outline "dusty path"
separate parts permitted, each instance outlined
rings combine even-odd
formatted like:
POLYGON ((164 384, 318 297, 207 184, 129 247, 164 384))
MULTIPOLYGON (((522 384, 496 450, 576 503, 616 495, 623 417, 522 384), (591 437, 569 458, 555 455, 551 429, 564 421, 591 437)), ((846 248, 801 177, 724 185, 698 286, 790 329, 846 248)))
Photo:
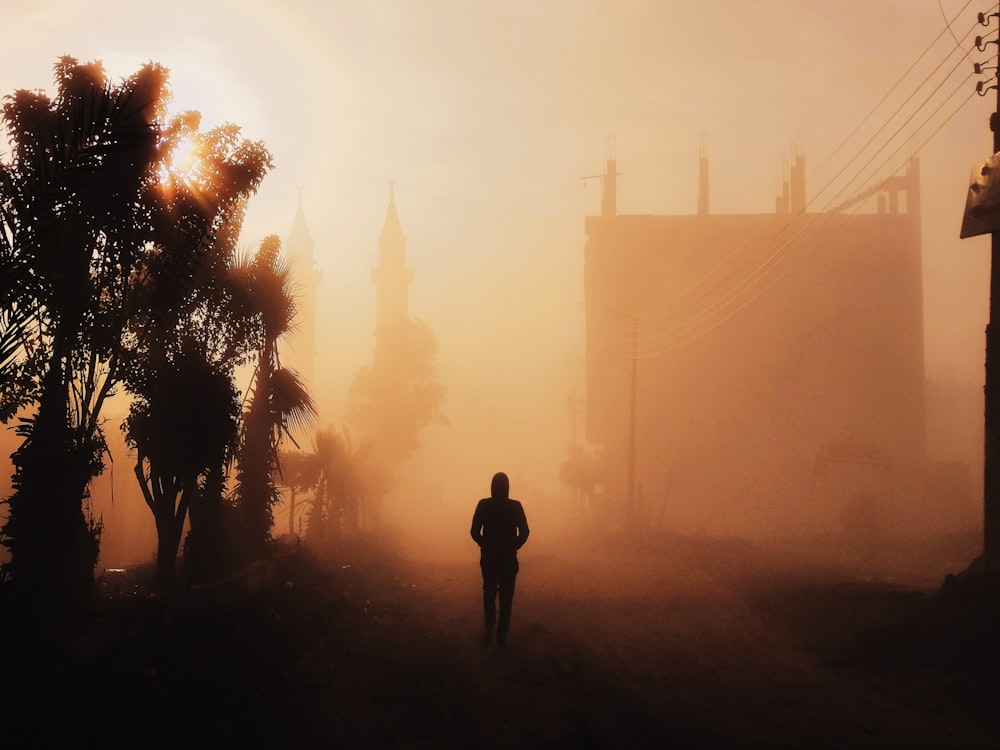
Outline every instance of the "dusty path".
MULTIPOLYGON (((812 580, 811 586, 830 586, 831 597, 806 599, 793 583, 774 578, 774 571, 746 556, 723 561, 717 551, 697 544, 644 556, 591 549, 587 555, 566 556, 539 546, 523 553, 509 650, 502 651, 480 644, 479 579, 474 559, 440 561, 404 558, 400 569, 366 592, 360 643, 350 643, 346 662, 334 637, 319 651, 301 655, 301 670, 322 685, 312 698, 314 729, 332 725, 347 743, 382 747, 600 747, 975 748, 1000 747, 1000 722, 963 702, 944 673, 882 674, 880 670, 843 663, 843 648, 865 625, 858 617, 897 619, 913 611, 923 600, 904 590, 887 589, 879 595, 812 580)), ((353 568, 340 569, 346 583, 353 568)))
POLYGON ((90 658, 69 659, 58 654, 5 661, 16 666, 7 681, 0 738, 8 748, 31 747, 83 737, 97 746, 307 748, 1000 748, 995 651, 983 671, 963 662, 916 658, 898 636, 859 649, 860 638, 890 624, 910 622, 927 608, 931 590, 866 582, 823 567, 806 570, 799 560, 793 576, 751 544, 676 539, 638 554, 608 540, 579 539, 566 549, 538 539, 524 549, 508 650, 481 644, 480 581, 472 542, 429 553, 367 542, 342 545, 321 567, 286 564, 277 587, 250 603, 227 605, 184 626, 162 629, 90 658))

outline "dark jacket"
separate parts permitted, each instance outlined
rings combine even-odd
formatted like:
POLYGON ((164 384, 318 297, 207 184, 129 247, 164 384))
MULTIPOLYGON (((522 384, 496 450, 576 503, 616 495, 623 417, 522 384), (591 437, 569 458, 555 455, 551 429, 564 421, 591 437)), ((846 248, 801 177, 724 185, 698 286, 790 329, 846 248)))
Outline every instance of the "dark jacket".
POLYGON ((516 557, 516 552, 526 541, 529 535, 529 529, 523 508, 520 502, 511 498, 482 498, 478 503, 472 520, 471 533, 472 538, 481 548, 483 557, 497 558, 502 557, 516 557))

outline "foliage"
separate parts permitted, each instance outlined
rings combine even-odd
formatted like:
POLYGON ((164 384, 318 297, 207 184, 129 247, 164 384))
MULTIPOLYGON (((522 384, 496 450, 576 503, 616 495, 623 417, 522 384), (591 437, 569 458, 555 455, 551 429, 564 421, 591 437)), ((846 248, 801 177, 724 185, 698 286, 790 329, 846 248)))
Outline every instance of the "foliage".
MULTIPOLYGON (((249 350, 242 320, 224 319, 212 303, 226 259, 231 255, 247 201, 272 163, 263 144, 242 140, 232 124, 199 134, 199 116, 190 112, 166 121, 167 70, 152 62, 119 83, 108 83, 101 65, 63 57, 55 64, 56 97, 36 91, 16 91, 3 105, 2 118, 12 145, 10 158, 0 165, 0 285, 12 315, 0 320, 0 372, 6 384, 0 396, 0 417, 7 420, 26 408, 31 415, 21 425, 22 446, 14 453, 14 492, 2 542, 10 548, 12 578, 17 590, 35 603, 74 606, 92 595, 99 523, 84 513, 88 482, 101 470, 101 408, 122 382, 140 399, 137 419, 157 420, 156 394, 180 385, 158 382, 159 372, 191 365, 179 355, 200 351, 220 383, 249 350), (193 169, 177 170, 175 159, 188 144, 196 156, 193 169)), ((143 436, 144 453, 136 472, 145 483, 168 472, 147 469, 164 442, 143 436)), ((184 464, 167 449, 165 464, 184 464)))
POLYGON ((159 174, 156 244, 137 279, 142 296, 131 332, 135 343, 125 383, 136 402, 124 427, 130 444, 136 449, 135 473, 156 521, 158 537, 157 567, 160 586, 172 586, 179 543, 188 511, 191 524, 189 547, 201 573, 215 572, 226 564, 220 558, 224 534, 225 467, 231 464, 236 450, 240 407, 235 382, 235 368, 247 363, 262 344, 256 315, 247 307, 236 243, 246 202, 272 163, 263 146, 240 141, 238 128, 228 125, 200 134, 198 113, 186 112, 174 118, 166 128, 164 139, 167 169, 159 174), (186 443, 190 453, 180 462, 173 441, 186 443), (191 163, 173 163, 181 147, 187 147, 191 163))
POLYGON ((347 432, 328 427, 315 434, 315 454, 319 459, 320 471, 308 516, 307 527, 307 540, 318 546, 328 546, 344 533, 368 526, 374 511, 371 504, 387 490, 385 476, 373 460, 370 444, 359 447, 355 445, 347 432))
POLYGON ((135 473, 145 500, 154 516, 159 542, 157 554, 157 585, 169 589, 174 583, 175 562, 188 510, 197 497, 199 479, 215 468, 223 465, 236 440, 239 411, 239 395, 230 373, 215 366, 193 347, 172 361, 165 358, 156 367, 157 378, 149 380, 149 387, 133 400, 125 426, 127 439, 136 456, 135 473))
MULTIPOLYGON (((19 304, 17 299, 20 288, 24 284, 27 273, 25 268, 16 259, 0 261, 0 387, 5 391, 14 386, 14 369, 19 357, 24 350, 26 339, 32 323, 33 314, 31 309, 19 304)), ((9 399, 9 406, 0 406, 0 422, 7 422, 12 414, 4 415, 4 408, 7 412, 18 407, 19 399, 9 399)))
POLYGON ((293 450, 279 450, 277 465, 273 474, 273 479, 276 485, 288 488, 289 502, 289 517, 288 534, 297 535, 296 519, 299 518, 297 504, 298 493, 314 490, 319 482, 322 469, 321 457, 314 451, 309 453, 297 448, 293 450))
POLYGON ((568 457, 564 460, 560 468, 560 478, 563 483, 577 491, 584 502, 589 504, 594 500, 598 486, 606 482, 607 476, 607 468, 606 463, 600 455, 596 455, 577 444, 570 444, 568 457))
POLYGON ((8 279, 5 300, 17 314, 5 321, 4 379, 14 386, 0 392, 0 414, 6 421, 27 406, 33 414, 18 430, 24 442, 14 454, 14 487, 2 541, 11 551, 10 571, 19 596, 39 608, 81 607, 94 594, 92 571, 97 557, 99 525, 86 510, 87 486, 99 468, 103 444, 100 410, 119 381, 123 330, 131 312, 132 275, 146 249, 151 231, 146 195, 158 152, 156 121, 166 89, 166 70, 152 63, 116 85, 109 84, 99 63, 81 64, 67 56, 55 64, 56 96, 52 99, 40 91, 19 90, 5 100, 1 115, 11 143, 10 157, 0 165, 0 275, 8 279))
POLYGON ((390 472, 419 447, 421 432, 431 424, 448 424, 441 407, 445 399, 445 389, 436 378, 435 362, 437 343, 433 330, 420 320, 407 320, 398 324, 380 329, 377 335, 376 353, 372 366, 362 368, 356 375, 350 387, 349 419, 363 437, 371 442, 376 459, 385 472, 390 472))
POLYGON ((315 413, 314 403, 297 373, 280 365, 278 342, 294 330, 296 308, 289 264, 280 258, 280 240, 275 236, 265 238, 254 256, 237 266, 238 278, 242 286, 242 298, 245 309, 257 324, 257 361, 244 414, 239 448, 236 495, 243 518, 242 528, 248 553, 259 553, 269 540, 273 521, 273 507, 281 498, 272 476, 278 465, 280 443, 297 427, 307 427, 315 413))

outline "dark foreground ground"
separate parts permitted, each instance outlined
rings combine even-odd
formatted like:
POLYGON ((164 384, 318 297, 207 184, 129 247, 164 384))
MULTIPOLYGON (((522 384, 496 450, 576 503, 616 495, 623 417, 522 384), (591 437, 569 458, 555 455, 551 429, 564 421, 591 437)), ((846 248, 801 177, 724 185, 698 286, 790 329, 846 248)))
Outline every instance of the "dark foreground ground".
POLYGON ((961 569, 975 554, 974 538, 877 546, 864 555, 822 551, 822 545, 763 545, 729 540, 666 538, 635 545, 620 539, 579 537, 569 553, 537 542, 524 548, 509 649, 481 644, 479 577, 472 543, 432 557, 383 540, 355 538, 324 557, 302 551, 280 558, 273 584, 249 599, 221 601, 185 618, 158 622, 151 602, 120 590, 102 621, 67 638, 48 636, 35 648, 7 643, 0 709, 0 746, 10 748, 59 746, 186 748, 1000 748, 997 593, 985 595, 979 580, 939 590, 950 565, 961 569))

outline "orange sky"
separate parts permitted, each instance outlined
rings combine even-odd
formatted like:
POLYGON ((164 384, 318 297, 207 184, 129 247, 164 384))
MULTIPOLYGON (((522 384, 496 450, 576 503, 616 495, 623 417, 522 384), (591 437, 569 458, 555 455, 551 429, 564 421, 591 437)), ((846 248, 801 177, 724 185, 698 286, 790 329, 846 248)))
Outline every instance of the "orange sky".
MULTIPOLYGON (((561 456, 570 437, 564 398, 582 347, 583 216, 599 211, 600 185, 579 178, 603 170, 608 134, 615 134, 620 180, 618 210, 627 213, 694 213, 699 143, 704 137, 711 158, 712 212, 771 212, 781 170, 798 143, 806 156, 810 198, 838 172, 859 179, 842 198, 902 163, 908 151, 922 146, 928 375, 982 378, 989 242, 986 238, 957 240, 968 175, 992 150, 987 121, 995 99, 975 97, 959 108, 975 81, 960 82, 987 53, 946 56, 955 45, 943 19, 955 18, 954 34, 964 37, 987 4, 954 0, 848 0, 821 3, 790 0, 712 3, 689 0, 378 1, 176 0, 162 5, 112 0, 40 0, 5 9, 0 89, 51 88, 51 68, 59 54, 102 60, 112 76, 125 76, 149 58, 171 68, 177 108, 200 108, 208 125, 231 119, 272 148, 277 164, 250 209, 243 241, 253 246, 266 234, 288 235, 300 186, 323 277, 321 319, 329 398, 341 398, 352 375, 370 357, 374 307, 371 279, 391 179, 395 180, 397 205, 415 275, 410 311, 438 332, 442 380, 449 386, 455 433, 471 422, 521 441, 509 459, 551 448, 561 456), (940 100, 927 104, 864 174, 865 159, 844 167, 894 107, 884 108, 839 152, 835 150, 937 37, 904 89, 961 65, 941 91, 961 88, 934 123, 950 118, 934 137, 915 128, 940 100), (884 169, 876 168, 895 149, 902 150, 884 169)), ((836 187, 810 208, 825 208, 836 187)), ((472 470, 488 476, 486 460, 472 470)))

